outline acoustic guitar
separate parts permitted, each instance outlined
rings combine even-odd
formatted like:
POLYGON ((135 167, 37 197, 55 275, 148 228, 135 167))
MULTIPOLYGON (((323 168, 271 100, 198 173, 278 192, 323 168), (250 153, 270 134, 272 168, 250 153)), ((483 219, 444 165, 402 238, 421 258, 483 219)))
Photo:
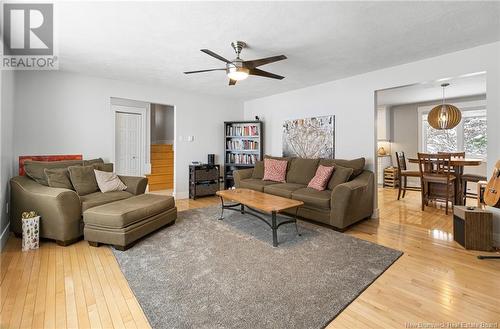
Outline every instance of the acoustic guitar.
POLYGON ((484 202, 489 206, 500 208, 500 160, 496 162, 493 174, 490 179, 485 189, 484 198, 484 202))

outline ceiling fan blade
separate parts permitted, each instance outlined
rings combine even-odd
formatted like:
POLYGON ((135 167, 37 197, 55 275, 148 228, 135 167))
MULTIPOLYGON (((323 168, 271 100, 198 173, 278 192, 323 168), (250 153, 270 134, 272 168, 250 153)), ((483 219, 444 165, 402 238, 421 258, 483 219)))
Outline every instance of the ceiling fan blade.
POLYGON ((232 62, 223 57, 215 53, 214 52, 207 49, 201 49, 201 51, 215 58, 227 63, 231 63, 232 62))
POLYGON ((260 59, 245 61, 243 63, 244 66, 248 68, 256 68, 256 67, 268 64, 286 59, 288 58, 284 55, 277 55, 279 56, 274 56, 260 59))
POLYGON ((229 82, 230 87, 231 85, 235 85, 237 81, 237 80, 230 79, 229 82))
POLYGON ((224 68, 220 68, 222 69, 210 69, 194 71, 189 71, 183 73, 185 74, 201 73, 203 72, 217 71, 226 70, 225 68, 224 68))
POLYGON ((249 74, 252 75, 270 78, 282 80, 284 77, 279 75, 262 70, 261 70, 257 68, 254 68, 249 70, 249 74))

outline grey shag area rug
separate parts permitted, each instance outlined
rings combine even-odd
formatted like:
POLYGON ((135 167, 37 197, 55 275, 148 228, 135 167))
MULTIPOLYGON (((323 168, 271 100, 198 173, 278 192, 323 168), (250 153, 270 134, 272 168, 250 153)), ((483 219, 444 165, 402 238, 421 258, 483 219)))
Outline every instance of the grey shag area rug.
POLYGON ((278 231, 279 244, 277 248, 272 247, 271 229, 257 218, 227 210, 223 221, 217 220, 221 210, 216 206, 179 212, 176 224, 165 228, 143 239, 127 251, 113 251, 124 274, 153 328, 323 328, 332 320, 395 261, 401 256, 401 252, 352 237, 321 226, 299 221, 299 229, 302 235, 297 237, 294 224, 282 225, 278 231))

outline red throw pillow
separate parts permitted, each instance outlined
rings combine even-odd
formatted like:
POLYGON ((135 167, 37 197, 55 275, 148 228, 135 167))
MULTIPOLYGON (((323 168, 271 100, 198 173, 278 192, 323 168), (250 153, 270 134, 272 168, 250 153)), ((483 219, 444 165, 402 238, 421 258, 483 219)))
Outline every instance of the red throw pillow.
POLYGON ((334 166, 329 167, 321 165, 317 168, 316 175, 312 178, 308 185, 308 187, 321 191, 325 190, 328 183, 333 172, 334 172, 335 168, 334 166))
POLYGON ((281 160, 265 158, 264 161, 264 173, 263 180, 266 180, 280 182, 285 182, 286 178, 287 160, 281 160))

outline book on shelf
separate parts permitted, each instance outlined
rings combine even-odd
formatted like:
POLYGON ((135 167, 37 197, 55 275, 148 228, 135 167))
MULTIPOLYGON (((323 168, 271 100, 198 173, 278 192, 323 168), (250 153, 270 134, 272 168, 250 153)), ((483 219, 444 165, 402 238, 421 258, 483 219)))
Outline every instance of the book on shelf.
POLYGON ((227 160, 228 164, 255 164, 258 160, 258 156, 254 154, 244 154, 232 153, 228 153, 227 156, 227 160))
POLYGON ((230 124, 232 125, 227 125, 226 131, 226 135, 229 136, 258 136, 259 132, 258 125, 254 124, 230 124))
POLYGON ((248 140, 236 139, 232 139, 227 141, 227 149, 230 150, 236 150, 234 151, 241 150, 258 150, 259 148, 259 143, 258 141, 248 140))

